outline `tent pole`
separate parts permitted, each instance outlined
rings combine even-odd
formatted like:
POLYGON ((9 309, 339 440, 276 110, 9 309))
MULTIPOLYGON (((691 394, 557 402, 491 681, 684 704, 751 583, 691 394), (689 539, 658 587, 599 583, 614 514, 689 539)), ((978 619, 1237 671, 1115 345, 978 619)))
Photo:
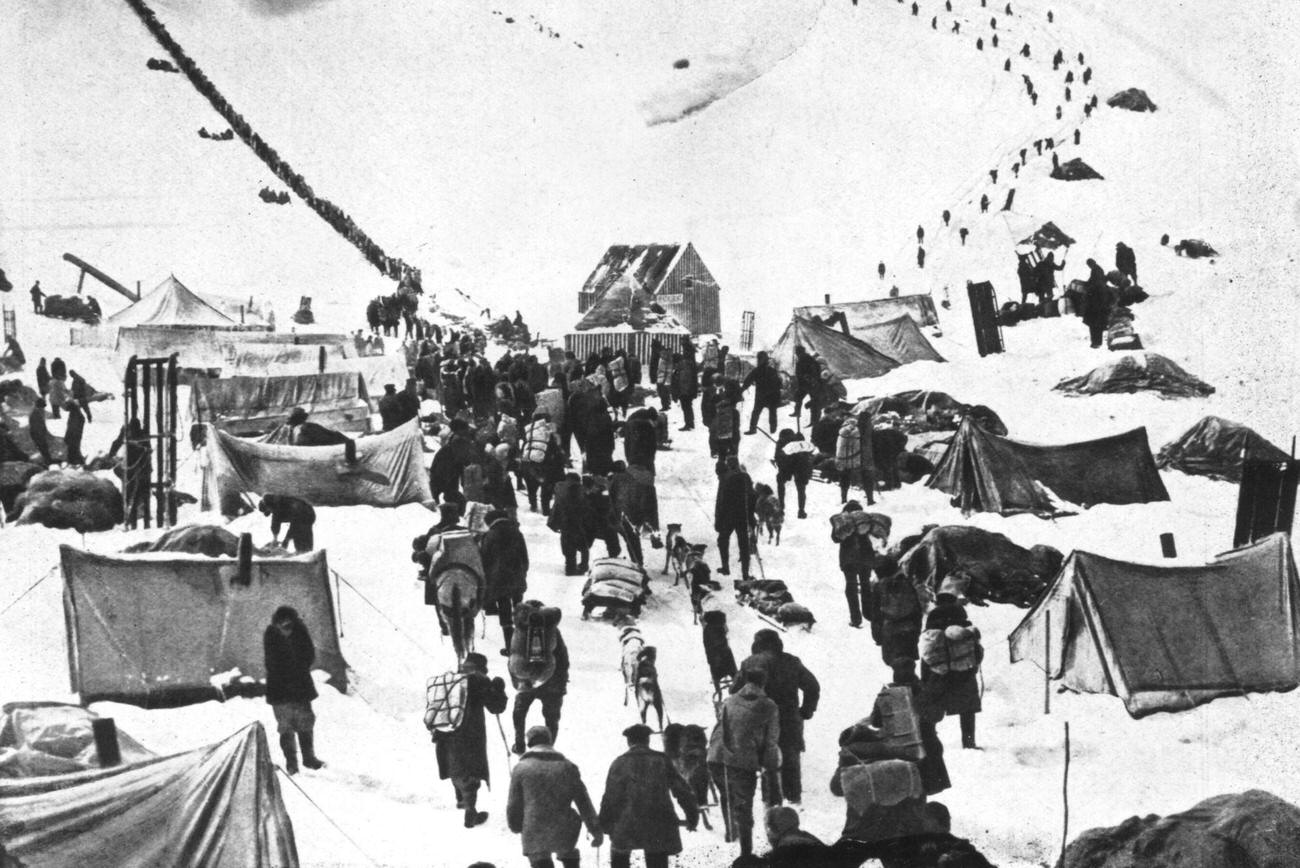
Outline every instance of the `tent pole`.
POLYGON ((1045 613, 1045 631, 1044 690, 1044 715, 1050 714, 1051 676, 1051 653, 1050 649, 1051 633, 1051 612, 1049 608, 1045 613))
POLYGON ((1064 721, 1064 743, 1065 757, 1062 788, 1063 810, 1062 850, 1059 864, 1064 864, 1064 855, 1068 840, 1069 807, 1068 802, 1068 776, 1070 760, 1070 746, 1069 721, 1064 721))

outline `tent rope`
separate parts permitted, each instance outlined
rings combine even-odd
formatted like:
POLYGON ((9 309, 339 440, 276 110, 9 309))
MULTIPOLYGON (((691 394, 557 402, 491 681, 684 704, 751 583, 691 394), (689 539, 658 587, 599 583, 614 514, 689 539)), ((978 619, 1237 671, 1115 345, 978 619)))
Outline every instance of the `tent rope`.
POLYGON ((31 592, 59 569, 57 564, 48 571, 9 603, 2 609, 0 609, 0 617, 6 613, 15 605, 27 596, 31 592))
POLYGON ((364 602, 372 608, 400 634, 427 656, 433 656, 431 652, 421 643, 408 633, 348 580, 331 567, 332 572, 338 581, 347 586, 364 602))
POLYGON ((335 829, 364 856, 374 865, 382 868, 382 864, 373 857, 366 851, 314 800, 310 796, 298 783, 293 776, 289 775, 283 768, 276 766, 276 770, 280 772, 335 829))

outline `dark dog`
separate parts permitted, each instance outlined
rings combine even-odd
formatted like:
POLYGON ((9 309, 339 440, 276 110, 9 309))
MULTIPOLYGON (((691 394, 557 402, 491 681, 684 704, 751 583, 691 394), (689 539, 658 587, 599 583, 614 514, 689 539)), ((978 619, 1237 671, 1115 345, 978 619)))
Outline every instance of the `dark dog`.
POLYGON ((694 724, 687 725, 671 723, 664 729, 663 738, 665 754, 683 780, 690 786, 700 810, 700 817, 705 828, 711 830, 707 809, 710 804, 711 785, 706 763, 708 736, 704 728, 694 724))
POLYGON ((758 522, 757 533, 766 532, 768 541, 779 547, 780 537, 784 519, 784 511, 779 500, 771 487, 763 483, 755 484, 756 508, 758 522))

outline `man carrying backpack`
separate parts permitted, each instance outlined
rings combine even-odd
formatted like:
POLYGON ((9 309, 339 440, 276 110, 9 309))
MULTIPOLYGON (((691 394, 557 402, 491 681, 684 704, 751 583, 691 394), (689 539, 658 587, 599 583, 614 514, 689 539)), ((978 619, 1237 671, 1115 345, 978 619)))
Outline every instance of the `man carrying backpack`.
POLYGON ((480 784, 489 780, 486 728, 484 711, 499 715, 507 706, 504 680, 500 677, 488 678, 488 659, 482 654, 471 652, 464 658, 457 675, 448 674, 435 679, 430 685, 425 721, 432 734, 440 779, 450 779, 455 789, 458 808, 464 809, 464 827, 472 828, 486 821, 488 813, 477 811, 477 796, 480 784))
POLYGON ((876 579, 872 586, 872 611, 876 619, 873 623, 873 636, 880 646, 883 660, 890 667, 899 659, 914 660, 918 657, 917 647, 922 625, 923 608, 915 586, 900 568, 896 559, 887 555, 877 558, 875 565, 876 579))
POLYGON ((975 738, 975 716, 981 709, 981 699, 978 681, 978 672, 984 655, 979 631, 971 625, 964 609, 952 594, 942 593, 936 596, 936 605, 927 616, 924 633, 920 636, 921 675, 924 693, 932 705, 946 714, 959 716, 963 749, 977 749, 975 738))

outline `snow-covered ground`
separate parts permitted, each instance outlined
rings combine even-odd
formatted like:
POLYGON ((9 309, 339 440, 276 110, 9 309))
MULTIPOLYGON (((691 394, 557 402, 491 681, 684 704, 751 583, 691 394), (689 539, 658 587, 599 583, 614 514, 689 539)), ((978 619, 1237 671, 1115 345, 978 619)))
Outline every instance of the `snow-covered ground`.
MULTIPOLYGON (((1087 439, 1145 425, 1155 449, 1210 412, 1247 423, 1284 448, 1298 428, 1295 395, 1298 78, 1289 3, 1182 3, 1013 2, 1014 16, 965 0, 923 3, 916 18, 903 3, 638 3, 443 4, 168 0, 154 4, 160 18, 246 119, 323 195, 343 207, 388 251, 424 268, 426 284, 446 297, 458 286, 492 309, 516 309, 554 336, 576 319, 576 289, 609 242, 692 239, 723 288, 725 324, 757 309, 760 337, 777 335, 792 304, 883 295, 890 285, 950 297, 935 343, 949 364, 918 364, 849 387, 853 397, 924 386, 994 407, 1017 438, 1047 443, 1087 439), (993 279, 1004 300, 1015 296, 1013 244, 1049 218, 1078 240, 1062 278, 1083 277, 1086 256, 1110 265, 1116 240, 1131 244, 1150 300, 1135 309, 1142 340, 1219 389, 1208 399, 1168 401, 1145 395, 1065 398, 1050 387, 1103 361, 1076 319, 1036 321, 1005 330, 1005 355, 977 357, 963 291, 967 280, 993 279), (1105 182, 1055 183, 1030 143, 1048 135, 1102 172, 1105 182), (1206 238, 1224 254, 1214 262, 1182 260, 1157 244, 1163 234, 1206 238), (1107 109, 1104 98, 1127 86, 1145 87, 1161 109, 1151 116, 1107 109), (1079 51, 1094 74, 1054 116, 1079 51), (926 268, 915 268, 916 225, 926 228, 926 268), (1033 159, 1015 180, 1010 167, 1024 146, 1033 159), (1031 107, 1020 75, 1031 75, 1041 99, 1031 107), (1095 91, 1103 105, 1082 121, 1082 102, 1095 91), (1068 62, 1054 75, 1049 57, 1060 46, 1068 62), (1017 189, 1012 212, 997 213, 1011 185, 1017 189)), ((128 284, 154 285, 172 272, 198 292, 273 297, 282 315, 308 294, 323 324, 357 328, 364 298, 390 287, 303 205, 264 206, 255 192, 276 179, 240 144, 196 137, 225 125, 181 77, 145 70, 145 59, 162 54, 124 4, 29 3, 0 34, 0 264, 15 284, 19 334, 30 357, 61 355, 102 390, 116 389, 110 358, 67 347, 65 326, 29 316, 25 289, 38 277, 48 292, 71 291, 76 272, 58 257, 72 251, 128 284)), ((1071 727, 1071 831, 1184 808, 1208 794, 1259 787, 1300 803, 1295 694, 1221 700, 1194 711, 1130 721, 1117 698, 1057 696, 1044 717, 1040 671, 1008 663, 1004 639, 1023 613, 998 605, 972 613, 988 644, 980 752, 958 751, 954 721, 941 724, 954 788, 942 795, 955 826, 1004 866, 1052 864, 1059 849, 1063 721, 1071 727)), ((507 756, 494 743, 488 825, 465 831, 420 722, 424 679, 451 664, 407 557, 409 539, 433 522, 424 508, 319 510, 317 536, 342 576, 343 651, 356 671, 353 695, 322 689, 318 744, 329 766, 296 780, 353 841, 347 840, 292 787, 285 789, 304 865, 521 863, 503 817, 507 756)), ((838 492, 814 485, 807 521, 789 520, 781 547, 761 549, 765 574, 787 580, 820 618, 812 633, 787 633, 787 643, 823 681, 823 705, 808 727, 803 825, 828 840, 838 836, 844 805, 827 791, 839 729, 865 714, 887 673, 866 633, 849 629, 827 521, 838 492)), ((881 499, 901 535, 929 522, 976 524, 1019 541, 1156 561, 1160 532, 1174 531, 1183 558, 1198 561, 1230 547, 1236 490, 1228 484, 1166 473, 1170 503, 1095 509, 1060 521, 958 514, 938 492, 915 486, 881 499)), ((577 619, 580 580, 563 578, 558 544, 537 515, 525 514, 533 596, 564 607, 574 670, 558 747, 579 763, 594 795, 635 713, 623 706, 616 631, 577 619)), ((61 698, 68 689, 58 574, 0 614, 0 699, 61 698)), ((667 709, 673 721, 711 723, 707 667, 684 592, 659 581, 641 628, 659 652, 667 709)), ((264 702, 237 700, 166 711, 96 707, 157 752, 215 741, 249 719, 271 720, 264 702)), ((703 433, 681 434, 660 463, 661 514, 693 540, 711 542, 713 479, 703 433)), ((0 610, 57 564, 57 543, 120 551, 132 538, 13 527, 0 531, 0 610)), ((689 834, 681 864, 722 865, 721 832, 689 834)), ((85 451, 103 450, 119 421, 116 402, 96 405, 85 451)), ((771 442, 754 435, 741 451, 756 480, 772 481, 771 442)), ((760 621, 729 605, 734 650, 742 655, 760 621)), ((265 520, 247 516, 231 526, 267 539, 265 520)), ((109 312, 125 301, 96 290, 109 312)))

